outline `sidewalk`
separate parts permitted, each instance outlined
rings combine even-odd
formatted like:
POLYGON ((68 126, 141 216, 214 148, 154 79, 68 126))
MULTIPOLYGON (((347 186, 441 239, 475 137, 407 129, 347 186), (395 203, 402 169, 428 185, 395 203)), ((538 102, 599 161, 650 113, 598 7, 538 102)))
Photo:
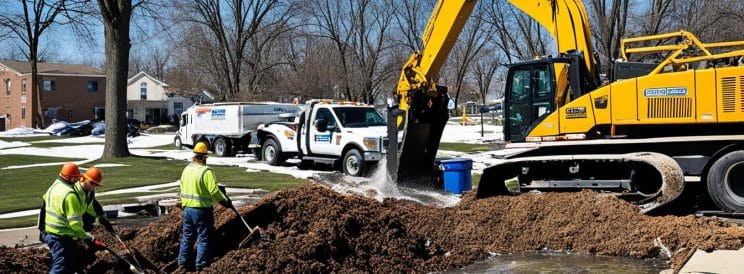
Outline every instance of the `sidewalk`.
POLYGON ((744 273, 744 261, 741 259, 744 258, 744 248, 737 250, 717 250, 709 253, 698 249, 682 268, 679 273, 716 273, 720 274, 733 273, 744 273))
POLYGON ((42 243, 38 240, 39 236, 39 230, 35 225, 30 227, 20 228, 16 228, 0 230, 0 246, 16 247, 16 245, 25 246, 41 244, 42 243))

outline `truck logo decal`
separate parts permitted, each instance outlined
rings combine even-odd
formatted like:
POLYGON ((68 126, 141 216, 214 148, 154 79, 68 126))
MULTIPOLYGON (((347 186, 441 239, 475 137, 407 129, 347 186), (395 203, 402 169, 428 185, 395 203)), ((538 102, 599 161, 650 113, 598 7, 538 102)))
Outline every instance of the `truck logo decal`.
POLYGON ((316 143, 331 143, 331 135, 330 133, 328 134, 319 135, 321 134, 315 134, 314 139, 316 143))
POLYGON ((647 97, 655 97, 674 96, 676 97, 683 96, 687 95, 688 92, 686 87, 674 87, 670 88, 649 88, 644 90, 644 96, 647 97))
POLYGON ((221 108, 217 109, 212 109, 211 112, 211 120, 225 120, 225 117, 226 111, 224 108, 221 108))
POLYGON ((195 109, 195 111, 197 115, 197 117, 202 117, 200 116, 206 113, 211 112, 211 108, 207 107, 199 107, 195 109))

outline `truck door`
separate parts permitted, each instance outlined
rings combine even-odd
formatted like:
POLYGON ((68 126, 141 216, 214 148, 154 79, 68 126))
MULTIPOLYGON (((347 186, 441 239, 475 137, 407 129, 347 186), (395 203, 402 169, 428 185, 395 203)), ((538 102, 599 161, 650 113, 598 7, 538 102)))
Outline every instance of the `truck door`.
POLYGON ((339 125, 335 117, 329 108, 320 108, 316 111, 315 115, 311 121, 309 141, 310 145, 310 150, 313 154, 326 155, 336 155, 340 153, 340 150, 335 142, 335 135, 339 134, 340 130, 339 125), (325 130, 320 126, 321 120, 325 122, 326 126, 325 130))
POLYGON ((189 113, 184 113, 181 117, 179 125, 179 128, 180 136, 182 144, 191 145, 193 145, 193 141, 191 137, 191 133, 192 133, 191 127, 193 127, 193 125, 189 119, 190 119, 190 115, 187 114, 189 113))

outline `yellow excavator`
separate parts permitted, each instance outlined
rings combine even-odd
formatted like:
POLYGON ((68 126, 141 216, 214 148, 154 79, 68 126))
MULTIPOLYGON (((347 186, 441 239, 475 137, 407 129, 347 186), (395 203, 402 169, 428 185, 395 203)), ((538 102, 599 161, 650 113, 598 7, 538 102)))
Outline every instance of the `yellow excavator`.
MULTIPOLYGON (((612 192, 638 205, 642 212, 650 212, 678 198, 685 188, 694 184, 712 200, 722 211, 744 213, 744 66, 740 66, 744 55, 744 41, 704 43, 687 31, 623 39, 621 49, 623 60, 614 62, 614 74, 601 80, 592 45, 588 16, 581 0, 508 0, 512 4, 546 28, 554 39, 559 54, 511 65, 506 78, 504 108, 505 118, 503 134, 509 154, 500 163, 485 169, 481 177, 476 197, 482 197, 534 190, 549 191, 568 191, 580 189, 593 189, 612 192), (631 55, 644 57, 644 62, 632 62, 631 55)), ((399 182, 436 182, 434 161, 442 132, 448 118, 446 105, 449 99, 445 89, 436 85, 436 76, 474 7, 476 0, 440 0, 436 5, 423 36, 424 48, 411 56, 403 68, 397 90, 398 108, 395 126, 404 133, 399 149, 391 141, 391 151, 397 150, 397 163, 389 165, 399 182)))

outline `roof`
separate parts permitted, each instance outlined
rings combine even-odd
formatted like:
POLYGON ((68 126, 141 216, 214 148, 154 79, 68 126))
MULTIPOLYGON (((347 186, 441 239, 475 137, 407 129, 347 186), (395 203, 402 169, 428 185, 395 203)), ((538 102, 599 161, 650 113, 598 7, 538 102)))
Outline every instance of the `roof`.
MULTIPOLYGON (((68 64, 48 63, 41 62, 37 63, 38 73, 44 75, 44 74, 71 75, 88 75, 105 76, 104 73, 90 66, 81 64, 68 64)), ((22 75, 31 73, 31 62, 21 61, 0 60, 0 65, 1 65, 22 75)))
POLYGON ((147 77, 159 85, 163 86, 164 87, 168 87, 169 85, 151 76, 145 72, 143 71, 142 71, 133 76, 132 78, 128 79, 127 86, 128 86, 132 84, 143 77, 147 77))

